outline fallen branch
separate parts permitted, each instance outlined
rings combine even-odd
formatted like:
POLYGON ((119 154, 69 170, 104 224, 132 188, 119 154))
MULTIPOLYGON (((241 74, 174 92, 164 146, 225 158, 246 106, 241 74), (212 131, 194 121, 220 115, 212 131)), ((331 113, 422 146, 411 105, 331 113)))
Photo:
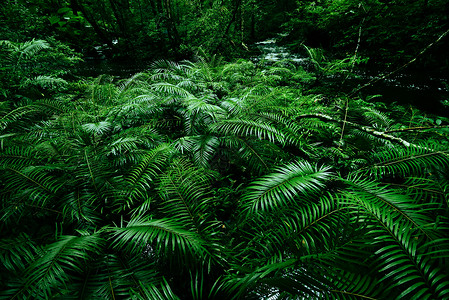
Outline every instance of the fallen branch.
POLYGON ((436 129, 449 128, 449 125, 443 125, 439 126, 435 125, 435 126, 417 127, 413 127, 398 129, 386 131, 383 133, 405 132, 408 131, 422 131, 432 129, 436 129))
POLYGON ((346 120, 342 120, 336 119, 330 116, 318 113, 313 114, 304 114, 295 117, 298 118, 317 118, 321 120, 334 122, 337 123, 343 123, 343 125, 348 125, 374 136, 382 138, 396 143, 401 144, 406 147, 414 146, 412 147, 422 148, 422 147, 411 143, 401 138, 391 135, 386 132, 382 132, 367 126, 363 126, 346 120))
POLYGON ((356 89, 350 93, 349 97, 351 97, 361 90, 379 81, 391 76, 392 75, 398 72, 414 62, 428 50, 437 43, 441 40, 448 34, 449 34, 449 29, 442 34, 433 42, 428 45, 419 53, 412 59, 403 65, 396 69, 386 74, 376 78, 374 78, 364 85, 356 89))

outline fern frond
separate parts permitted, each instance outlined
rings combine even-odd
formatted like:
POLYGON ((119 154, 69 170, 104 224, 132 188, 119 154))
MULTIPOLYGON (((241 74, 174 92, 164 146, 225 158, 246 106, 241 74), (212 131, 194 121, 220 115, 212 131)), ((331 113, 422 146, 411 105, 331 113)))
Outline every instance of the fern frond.
POLYGON ((160 183, 158 188, 159 194, 162 199, 160 206, 160 210, 169 216, 176 216, 177 220, 181 221, 185 228, 192 230, 198 230, 205 219, 205 215, 210 207, 211 198, 208 192, 208 186, 212 175, 202 169, 195 168, 189 163, 178 159, 175 164, 163 174, 159 177, 160 183))
POLYGON ((126 177, 127 187, 127 199, 124 200, 124 205, 129 208, 137 199, 143 200, 147 199, 149 190, 155 187, 155 182, 159 174, 163 171, 170 161, 174 151, 168 145, 164 144, 156 148, 147 152, 140 163, 134 167, 126 177))
POLYGON ((426 145, 421 145, 417 147, 395 147, 386 151, 373 154, 371 160, 372 162, 369 168, 369 172, 377 178, 392 175, 407 177, 411 175, 425 175, 434 171, 435 168, 441 168, 446 169, 449 165, 449 150, 443 149, 433 149, 426 145))
POLYGON ((123 249, 129 252, 136 254, 142 253, 147 246, 151 245, 155 250, 164 260, 173 261, 180 263, 190 263, 194 259, 201 259, 208 255, 205 246, 205 242, 198 233, 184 228, 178 221, 171 219, 159 219, 137 218, 131 220, 126 227, 120 228, 112 228, 114 233, 113 240, 113 248, 123 249))
POLYGON ((307 162, 295 162, 279 167, 272 173, 253 181, 241 199, 242 204, 249 213, 255 213, 259 211, 267 211, 286 206, 300 195, 306 196, 321 190, 325 185, 323 183, 331 178, 332 174, 329 167, 324 167, 313 166, 307 162))
POLYGON ((18 289, 9 291, 11 299, 29 297, 37 299, 47 298, 59 291, 64 289, 64 285, 70 282, 69 277, 72 272, 81 273, 86 267, 93 254, 99 252, 104 245, 104 242, 98 233, 93 235, 77 236, 63 236, 57 241, 47 246, 43 251, 41 256, 32 263, 26 271, 25 282, 24 286, 18 289))
POLYGON ((43 88, 57 88, 61 89, 67 85, 67 81, 61 78, 59 78, 52 76, 47 76, 41 75, 31 79, 29 78, 23 82, 22 82, 20 86, 21 88, 25 88, 31 86, 35 86, 43 88))
POLYGON ((285 136, 275 127, 268 123, 252 121, 253 120, 237 119, 231 119, 227 120, 224 120, 218 123, 212 125, 211 128, 213 131, 223 135, 234 135, 248 137, 256 137, 260 139, 266 139, 272 142, 276 142, 283 143, 285 140, 285 136))

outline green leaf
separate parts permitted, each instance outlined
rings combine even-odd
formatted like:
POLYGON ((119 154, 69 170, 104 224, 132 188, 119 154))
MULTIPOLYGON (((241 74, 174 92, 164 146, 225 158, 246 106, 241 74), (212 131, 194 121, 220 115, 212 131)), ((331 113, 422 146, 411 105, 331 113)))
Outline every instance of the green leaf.
POLYGON ((72 11, 72 9, 68 7, 62 7, 64 8, 60 8, 57 12, 57 13, 62 14, 72 11))
POLYGON ((264 176, 254 181, 247 189, 241 200, 242 204, 249 213, 254 213, 260 211, 266 211, 284 207, 295 199, 299 199, 300 196, 307 196, 316 192, 323 188, 325 182, 331 178, 332 174, 329 167, 321 166, 323 167, 313 166, 307 162, 295 162, 277 168, 273 173, 264 176))
POLYGON ((48 18, 51 24, 52 25, 53 25, 59 22, 60 20, 61 19, 57 16, 52 16, 48 18))

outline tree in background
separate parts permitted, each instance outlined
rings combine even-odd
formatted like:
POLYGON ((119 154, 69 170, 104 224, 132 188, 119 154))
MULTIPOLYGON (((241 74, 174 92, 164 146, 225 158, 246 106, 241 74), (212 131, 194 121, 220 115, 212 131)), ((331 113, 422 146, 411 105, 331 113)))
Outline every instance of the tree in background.
MULTIPOLYGON (((415 57, 421 50, 448 30, 449 12, 449 2, 441 0, 427 1, 423 0, 407 1, 400 0, 388 1, 373 0, 357 1, 352 0, 332 1, 325 0, 317 1, 306 1, 298 1, 298 6, 285 26, 289 35, 286 39, 297 51, 302 51, 302 44, 313 47, 322 47, 343 52, 353 52, 359 43, 359 50, 374 62, 380 65, 405 63, 415 57)), ((448 64, 447 55, 444 54, 449 46, 449 40, 446 38, 419 60, 418 64, 421 68, 428 66, 427 71, 447 68, 448 64)))
POLYGON ((273 1, 235 0, 217 1, 153 0, 110 0, 92 1, 88 0, 34 1, 18 1, 5 2, 1 8, 6 26, 3 29, 7 40, 25 41, 31 38, 55 35, 56 38, 67 43, 72 47, 88 56, 95 55, 95 47, 102 46, 109 57, 128 57, 151 58, 165 56, 180 58, 190 57, 200 48, 210 54, 218 53, 227 56, 240 56, 248 51, 248 46, 253 42, 276 34, 280 25, 288 19, 288 12, 294 8, 294 1, 273 1), (20 12, 25 22, 21 23, 14 19, 18 14, 11 15, 12 12, 20 12), (26 22, 32 23, 34 18, 39 20, 30 27, 32 31, 27 31, 26 22), (33 26, 39 35, 33 36, 33 26))

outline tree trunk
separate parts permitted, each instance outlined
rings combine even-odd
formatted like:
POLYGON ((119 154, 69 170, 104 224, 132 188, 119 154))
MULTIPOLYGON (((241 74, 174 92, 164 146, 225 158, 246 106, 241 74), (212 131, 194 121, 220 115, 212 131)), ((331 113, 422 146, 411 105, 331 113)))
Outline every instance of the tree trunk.
POLYGON ((74 12, 76 11, 80 11, 92 27, 99 38, 102 42, 102 43, 106 44, 110 47, 113 48, 114 46, 112 42, 112 39, 108 37, 104 30, 100 28, 100 27, 96 21, 89 13, 85 7, 81 4, 80 4, 79 0, 70 0, 70 6, 74 12))
POLYGON ((163 11, 162 8, 162 0, 156 0, 156 4, 157 10, 159 13, 163 11))
POLYGON ((216 47, 214 51, 215 54, 221 46, 223 42, 223 40, 228 34, 231 26, 236 20, 237 14, 239 10, 242 0, 236 0, 236 3, 233 12, 232 17, 227 25, 225 30, 222 36, 219 40, 219 42, 216 47))
POLYGON ((168 35, 171 45, 172 49, 175 53, 176 56, 178 54, 179 40, 179 34, 177 30, 176 25, 173 19, 171 0, 164 0, 165 12, 166 22, 166 26, 168 35))
POLYGON ((250 37, 251 41, 255 41, 256 36, 255 31, 255 6, 253 3, 253 10, 251 14, 250 22, 250 37))
POLYGON ((154 1, 153 0, 149 0, 146 2, 148 2, 151 9, 151 11, 154 17, 157 17, 158 13, 156 5, 154 1))
POLYGON ((109 0, 109 2, 115 17, 117 21, 118 26, 122 36, 126 36, 127 34, 127 29, 126 20, 124 16, 123 11, 124 7, 119 7, 122 5, 115 0, 109 0))

